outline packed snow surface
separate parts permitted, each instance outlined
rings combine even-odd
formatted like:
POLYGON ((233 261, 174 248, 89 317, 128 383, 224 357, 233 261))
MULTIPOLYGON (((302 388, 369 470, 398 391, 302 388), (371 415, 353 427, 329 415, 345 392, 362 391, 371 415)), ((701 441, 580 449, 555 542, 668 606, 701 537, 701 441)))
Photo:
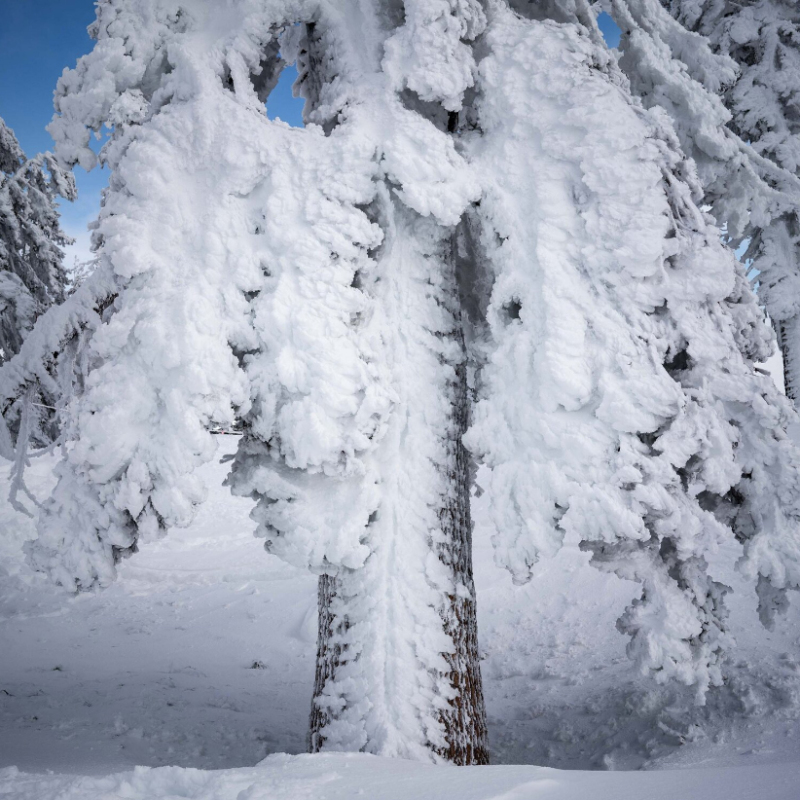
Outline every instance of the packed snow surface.
POLYGON ((278 753, 252 768, 211 772, 171 767, 154 769, 140 767, 131 772, 100 778, 28 775, 12 769, 0 771, 0 796, 23 800, 152 800, 156 798, 192 800, 334 800, 363 797, 373 800, 408 800, 415 797, 430 800, 575 800, 640 800, 678 800, 682 798, 702 798, 706 800, 742 800, 769 796, 770 800, 796 800, 800 775, 800 764, 789 764, 778 767, 748 767, 660 772, 612 773, 567 772, 538 767, 459 767, 435 766, 362 754, 326 754, 291 756, 278 753))

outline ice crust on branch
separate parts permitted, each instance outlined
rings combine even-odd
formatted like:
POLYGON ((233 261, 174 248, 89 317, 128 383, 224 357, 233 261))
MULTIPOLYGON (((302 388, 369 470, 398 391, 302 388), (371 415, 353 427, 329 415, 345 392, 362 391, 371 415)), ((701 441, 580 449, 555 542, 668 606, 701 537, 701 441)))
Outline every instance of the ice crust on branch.
MULTIPOLYGON (((707 45, 736 63, 736 79, 721 87, 720 94, 730 114, 730 127, 749 145, 748 150, 772 168, 767 178, 771 185, 788 184, 788 176, 800 177, 800 10, 792 0, 755 0, 745 3, 722 0, 663 0, 663 4, 679 22, 702 36, 707 45)), ((746 234, 750 241, 746 255, 758 273, 759 294, 775 326, 784 364, 784 377, 787 394, 797 404, 800 399, 800 225, 800 191, 796 186, 793 194, 769 205, 767 215, 754 215, 746 234)))
POLYGON ((733 123, 731 112, 721 97, 734 85, 740 70, 733 59, 713 46, 707 38, 684 28, 672 18, 658 0, 612 0, 612 13, 623 30, 620 65, 631 81, 632 89, 648 107, 659 106, 669 113, 685 153, 696 162, 706 201, 718 224, 734 242, 740 242, 796 206, 800 197, 800 179, 750 146, 750 137, 733 123))

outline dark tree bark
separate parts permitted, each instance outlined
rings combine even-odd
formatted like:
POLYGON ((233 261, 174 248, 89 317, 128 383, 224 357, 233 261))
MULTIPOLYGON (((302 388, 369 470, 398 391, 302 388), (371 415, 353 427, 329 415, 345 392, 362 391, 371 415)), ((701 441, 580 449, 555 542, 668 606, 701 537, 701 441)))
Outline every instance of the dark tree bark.
POLYGON ((800 397, 800 316, 776 323, 776 329, 779 347, 781 352, 784 374, 784 383, 786 395, 797 405, 800 397))

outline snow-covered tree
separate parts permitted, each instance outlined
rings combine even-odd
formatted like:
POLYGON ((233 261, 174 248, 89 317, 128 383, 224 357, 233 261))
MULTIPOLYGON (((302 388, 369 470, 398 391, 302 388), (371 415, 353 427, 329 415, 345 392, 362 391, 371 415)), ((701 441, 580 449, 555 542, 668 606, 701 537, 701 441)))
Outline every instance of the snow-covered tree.
MULTIPOLYGON (((74 179, 48 152, 31 159, 25 157, 13 132, 0 117, 0 366, 16 354, 38 318, 47 310, 63 300, 67 281, 61 247, 70 242, 60 228, 56 200, 58 196, 72 201, 76 195, 74 179)), ((54 408, 63 394, 61 388, 26 382, 22 392, 13 391, 0 404, 4 421, 0 421, 0 456, 17 459, 17 467, 12 485, 11 500, 17 508, 16 493, 25 488, 21 477, 26 460, 23 447, 15 456, 10 434, 41 445, 52 442, 59 432, 54 408)))
MULTIPOLYGON (((661 0, 675 17, 690 30, 706 36, 714 50, 733 59, 739 70, 738 78, 724 87, 723 99, 731 114, 730 127, 759 154, 790 173, 800 177, 800 6, 793 0, 751 0, 735 2, 731 0, 661 0)), ((796 403, 800 402, 800 196, 799 192, 795 202, 779 209, 770 222, 750 232, 751 240, 747 255, 760 274, 760 295, 775 325, 783 358, 786 392, 796 403)))
POLYGON ((0 119, 0 364, 16 354, 37 317, 52 305, 63 301, 66 278, 61 247, 70 242, 59 227, 59 217, 55 202, 57 195, 72 201, 75 196, 75 186, 71 173, 64 171, 50 154, 39 155, 32 159, 26 159, 12 130, 0 119))
MULTIPOLYGON (((193 472, 215 452, 206 427, 242 416, 246 432, 230 478, 234 489, 259 501, 254 514, 269 550, 321 574, 319 674, 312 718, 312 745, 478 764, 487 760, 471 569, 468 460, 460 438, 467 416, 466 358, 455 285, 454 232, 463 210, 480 193, 446 129, 472 79, 471 39, 485 23, 475 3, 408 6, 400 29, 380 6, 353 4, 359 24, 334 3, 241 2, 221 9, 213 3, 115 2, 99 5, 96 49, 60 82, 53 132, 63 161, 92 167, 96 157, 87 146, 91 129, 113 124, 113 136, 100 156, 113 170, 97 229, 102 273, 114 276, 108 319, 95 328, 83 360, 91 365, 81 397, 70 410, 69 446, 56 491, 43 513, 32 562, 69 588, 89 589, 112 580, 115 561, 167 527, 186 524, 204 493, 193 472), (298 61, 309 126, 299 131, 267 119, 263 103, 280 67, 285 59, 298 61)), ((71 299, 63 307, 89 308, 87 298, 71 299)))
POLYGON ((0 370, 0 398, 23 415, 26 392, 76 362, 81 368, 61 380, 79 389, 65 410, 68 432, 58 485, 42 511, 30 561, 70 590, 108 585, 119 559, 168 528, 188 524, 205 491, 194 473, 216 450, 207 427, 242 417, 245 431, 228 480, 234 492, 254 499, 253 517, 270 553, 319 574, 319 641, 310 746, 475 764, 487 761, 471 567, 470 462, 465 443, 488 470, 498 558, 522 582, 570 536, 602 567, 642 583, 642 595, 621 620, 641 667, 704 689, 721 681, 720 661, 727 639, 722 585, 707 573, 707 556, 724 537, 735 535, 743 547, 742 567, 759 584, 765 620, 800 581, 800 456, 785 433, 794 411, 752 364, 766 353, 769 336, 742 269, 699 204, 700 184, 665 111, 643 109, 602 42, 587 0, 386 0, 192 0, 106 0, 98 5, 95 49, 60 80, 52 131, 63 163, 95 166, 88 138, 105 124, 113 130, 99 158, 112 169, 96 232, 100 265, 78 292, 39 322, 18 356, 0 370), (263 105, 285 62, 296 62, 308 125, 302 131, 268 119, 263 105))
POLYGON ((647 105, 658 104, 671 113, 685 150, 697 163, 707 202, 733 243, 750 240, 746 258, 758 272, 759 294, 777 330, 783 360, 787 394, 797 403, 800 386, 800 322, 800 238, 798 216, 800 205, 800 128, 797 121, 800 78, 800 10, 793 0, 654 0, 612 0, 611 11, 623 29, 621 65, 647 105))

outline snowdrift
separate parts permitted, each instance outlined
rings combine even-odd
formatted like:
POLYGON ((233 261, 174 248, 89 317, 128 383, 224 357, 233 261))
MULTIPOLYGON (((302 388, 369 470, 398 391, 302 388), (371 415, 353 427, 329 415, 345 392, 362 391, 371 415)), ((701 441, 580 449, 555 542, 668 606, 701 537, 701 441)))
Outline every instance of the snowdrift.
POLYGON ((539 800, 680 800, 692 798, 707 800, 749 800, 756 797, 774 800, 796 800, 800 783, 800 764, 652 772, 568 772, 545 768, 520 766, 486 767, 436 767, 398 759, 389 759, 363 754, 324 754, 291 756, 277 753, 253 768, 213 771, 169 767, 153 769, 138 766, 134 771, 105 777, 40 776, 21 773, 13 768, 0 771, 0 796, 9 800, 241 800, 335 800, 359 797, 381 800, 539 800))

